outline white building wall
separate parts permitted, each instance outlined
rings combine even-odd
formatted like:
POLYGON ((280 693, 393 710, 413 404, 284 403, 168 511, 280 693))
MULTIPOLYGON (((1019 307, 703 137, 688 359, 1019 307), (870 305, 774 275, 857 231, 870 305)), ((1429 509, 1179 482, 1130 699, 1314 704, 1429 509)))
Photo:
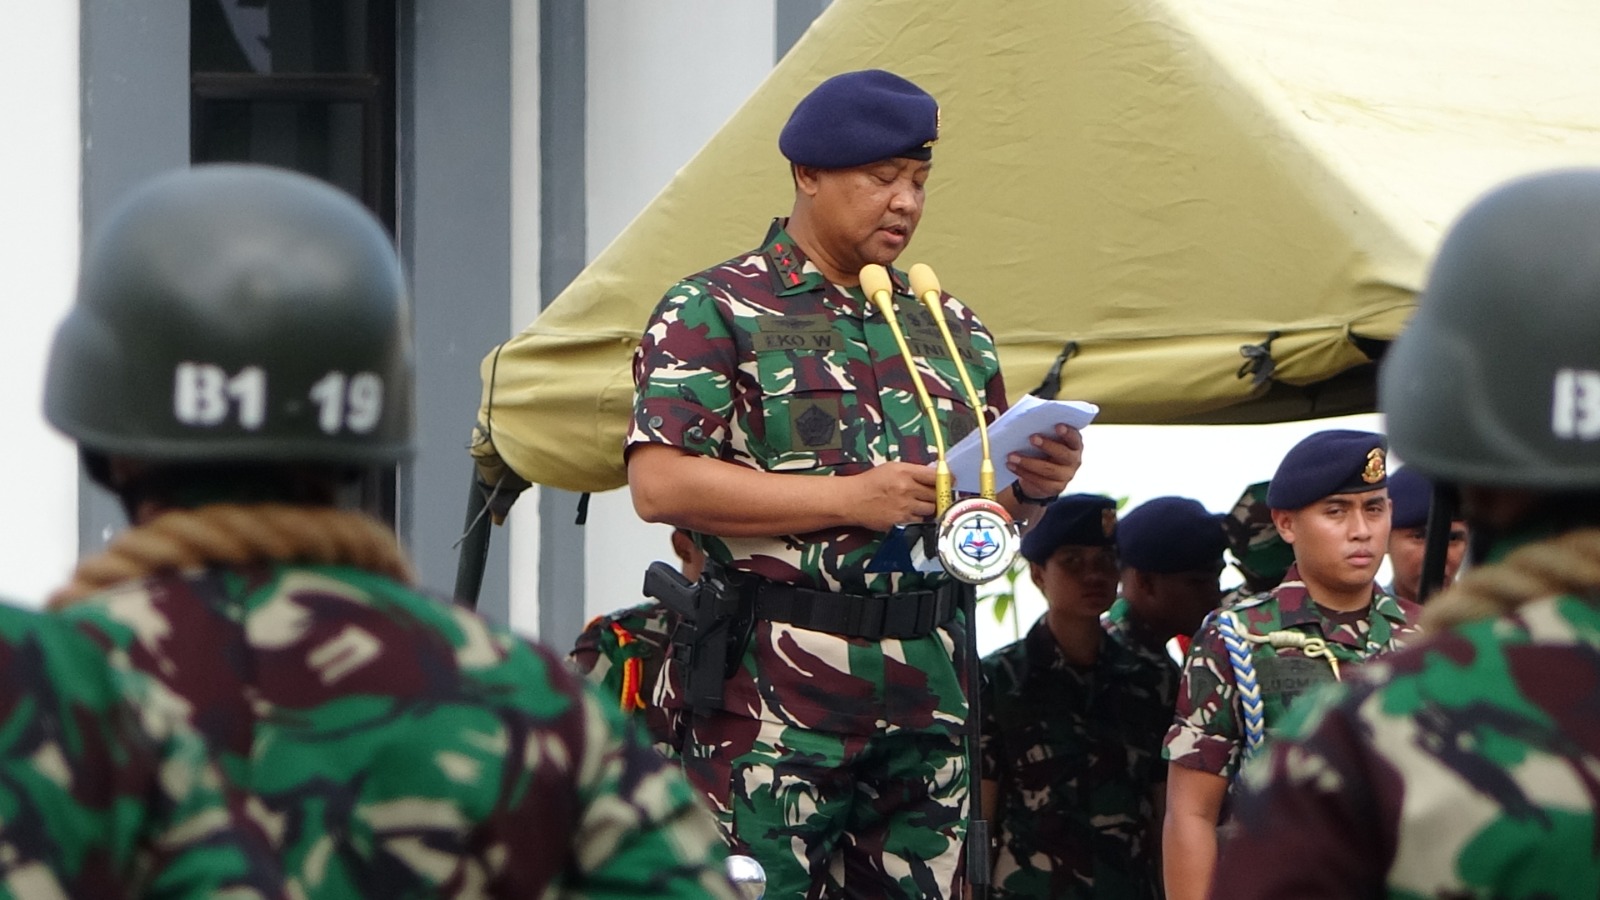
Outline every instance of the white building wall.
MULTIPOLYGON (((511 305, 508 335, 518 332, 537 316, 540 304, 540 97, 539 49, 540 45, 539 4, 524 2, 512 4, 511 167, 511 305)), ((507 519, 504 539, 509 541, 509 625, 521 633, 534 636, 538 631, 539 613, 538 600, 540 523, 538 486, 533 486, 518 501, 515 513, 507 519)), ((501 534, 491 534, 491 540, 502 540, 501 534)))
POLYGON ((79 24, 78 3, 0 3, 0 140, 0 269, 5 293, 0 299, 0 371, 6 385, 0 394, 0 572, 0 595, 35 606, 69 575, 77 550, 77 465, 74 447, 47 426, 40 411, 45 360, 54 329, 71 303, 80 243, 79 24))
MULTIPOLYGON (((681 0, 663 5, 632 0, 590 0, 587 7, 587 249, 591 260, 630 222, 743 103, 771 70, 774 60, 774 12, 772 0, 681 0)), ((668 528, 638 521, 625 489, 592 496, 586 535, 586 616, 641 602, 643 571, 652 559, 672 559, 668 528)), ((751 222, 751 242, 758 240, 765 222, 751 222)), ((548 527, 572 527, 568 517, 548 527)))

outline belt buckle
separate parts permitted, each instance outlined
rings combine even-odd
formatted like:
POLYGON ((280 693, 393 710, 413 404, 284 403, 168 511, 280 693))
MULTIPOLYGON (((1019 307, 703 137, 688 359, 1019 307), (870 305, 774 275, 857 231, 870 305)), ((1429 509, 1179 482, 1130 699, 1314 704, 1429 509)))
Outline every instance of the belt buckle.
POLYGON ((856 602, 850 603, 851 634, 859 637, 880 639, 888 634, 892 605, 888 602, 892 595, 866 594, 849 597, 856 602))
POLYGON ((919 631, 923 617, 921 602, 926 593, 921 591, 892 594, 887 596, 883 631, 886 637, 901 638, 920 637, 926 631, 919 631))

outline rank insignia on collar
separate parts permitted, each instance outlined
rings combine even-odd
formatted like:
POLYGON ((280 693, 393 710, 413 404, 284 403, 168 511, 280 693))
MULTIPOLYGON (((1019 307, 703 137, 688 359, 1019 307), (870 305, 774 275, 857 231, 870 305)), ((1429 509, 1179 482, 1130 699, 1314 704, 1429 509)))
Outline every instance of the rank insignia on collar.
POLYGON ((1385 451, 1381 448, 1373 448, 1367 456, 1366 466, 1362 472, 1362 480, 1369 484, 1374 484, 1386 478, 1385 457, 1385 451))

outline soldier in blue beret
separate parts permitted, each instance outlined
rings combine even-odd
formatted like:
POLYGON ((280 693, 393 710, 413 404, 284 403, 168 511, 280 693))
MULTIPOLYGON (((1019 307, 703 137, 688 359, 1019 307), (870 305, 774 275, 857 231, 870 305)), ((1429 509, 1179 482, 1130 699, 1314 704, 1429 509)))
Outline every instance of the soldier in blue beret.
POLYGON ((1267 498, 1275 528, 1294 551, 1295 563, 1275 590, 1246 599, 1207 618, 1186 659, 1174 719, 1163 751, 1170 762, 1164 849, 1165 883, 1169 900, 1205 898, 1217 858, 1217 832, 1226 793, 1243 759, 1254 752, 1297 697, 1376 655, 1395 649, 1414 636, 1419 607, 1385 593, 1375 582, 1391 530, 1385 439, 1377 433, 1331 429, 1309 435, 1287 453, 1270 482, 1267 498))
MULTIPOLYGON (((1408 467, 1399 469, 1389 479, 1389 491, 1392 509, 1391 529, 1388 544, 1388 554, 1393 577, 1389 593, 1412 602, 1418 602, 1425 551, 1427 518, 1433 486, 1431 481, 1418 471, 1408 467)), ((1449 538, 1442 587, 1452 584, 1464 558, 1468 542, 1467 524, 1463 518, 1452 520, 1449 538)))
MULTIPOLYGON (((767 871, 770 896, 947 897, 953 892, 967 806, 965 658, 959 587, 943 572, 883 571, 871 565, 892 530, 935 513, 934 442, 887 317, 860 287, 863 266, 891 267, 910 243, 921 219, 941 119, 935 98, 898 74, 871 69, 832 76, 798 103, 777 142, 793 173, 794 199, 789 217, 774 221, 760 247, 678 282, 660 302, 635 355, 635 412, 626 447, 630 487, 640 517, 688 529, 709 558, 699 592, 727 600, 704 608, 735 610, 691 625, 732 638, 677 644, 664 678, 662 704, 688 713, 682 764, 740 852, 755 856, 767 871)), ((889 268, 889 301, 938 407, 934 414, 952 441, 1008 407, 994 339, 969 307, 945 293, 938 298, 957 345, 953 355, 902 271, 889 268), (973 409, 958 370, 966 369, 981 396, 973 409)), ((1003 460, 1015 480, 1000 500, 1018 521, 1035 517, 1064 490, 1081 461, 1081 437, 1064 424, 1034 438, 1035 453, 1003 460)))
POLYGON ((992 884, 997 898, 1159 897, 1157 797, 1164 774, 1159 754, 1161 738, 1171 721, 1171 703, 1162 694, 1164 673, 1147 665, 1138 650, 1105 631, 1100 619, 1115 599, 1118 575, 1116 503, 1108 497, 1078 493, 1055 501, 1021 544, 1031 579, 1047 599, 1048 610, 1024 638, 983 659, 982 797, 996 837, 992 884))
POLYGON ((1177 671, 1165 646, 1175 638, 1185 642, 1198 630, 1206 615, 1218 607, 1221 595, 1220 578, 1227 541, 1221 515, 1212 513, 1196 500, 1168 495, 1150 500, 1125 515, 1119 525, 1117 544, 1121 565, 1122 595, 1105 617, 1105 625, 1114 635, 1145 652, 1152 665, 1158 664, 1171 675, 1171 696, 1176 697, 1177 671))

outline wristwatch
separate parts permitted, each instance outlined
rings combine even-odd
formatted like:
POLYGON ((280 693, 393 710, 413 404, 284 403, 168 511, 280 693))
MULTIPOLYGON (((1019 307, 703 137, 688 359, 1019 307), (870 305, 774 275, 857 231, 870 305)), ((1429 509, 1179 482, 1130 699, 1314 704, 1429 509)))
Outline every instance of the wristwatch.
POLYGON ((1059 498, 1059 494, 1054 496, 1044 497, 1032 497, 1023 492, 1020 487, 1020 480, 1013 481, 1011 489, 1013 495, 1016 500, 1021 503, 1044 506, 1052 503, 1059 498))

